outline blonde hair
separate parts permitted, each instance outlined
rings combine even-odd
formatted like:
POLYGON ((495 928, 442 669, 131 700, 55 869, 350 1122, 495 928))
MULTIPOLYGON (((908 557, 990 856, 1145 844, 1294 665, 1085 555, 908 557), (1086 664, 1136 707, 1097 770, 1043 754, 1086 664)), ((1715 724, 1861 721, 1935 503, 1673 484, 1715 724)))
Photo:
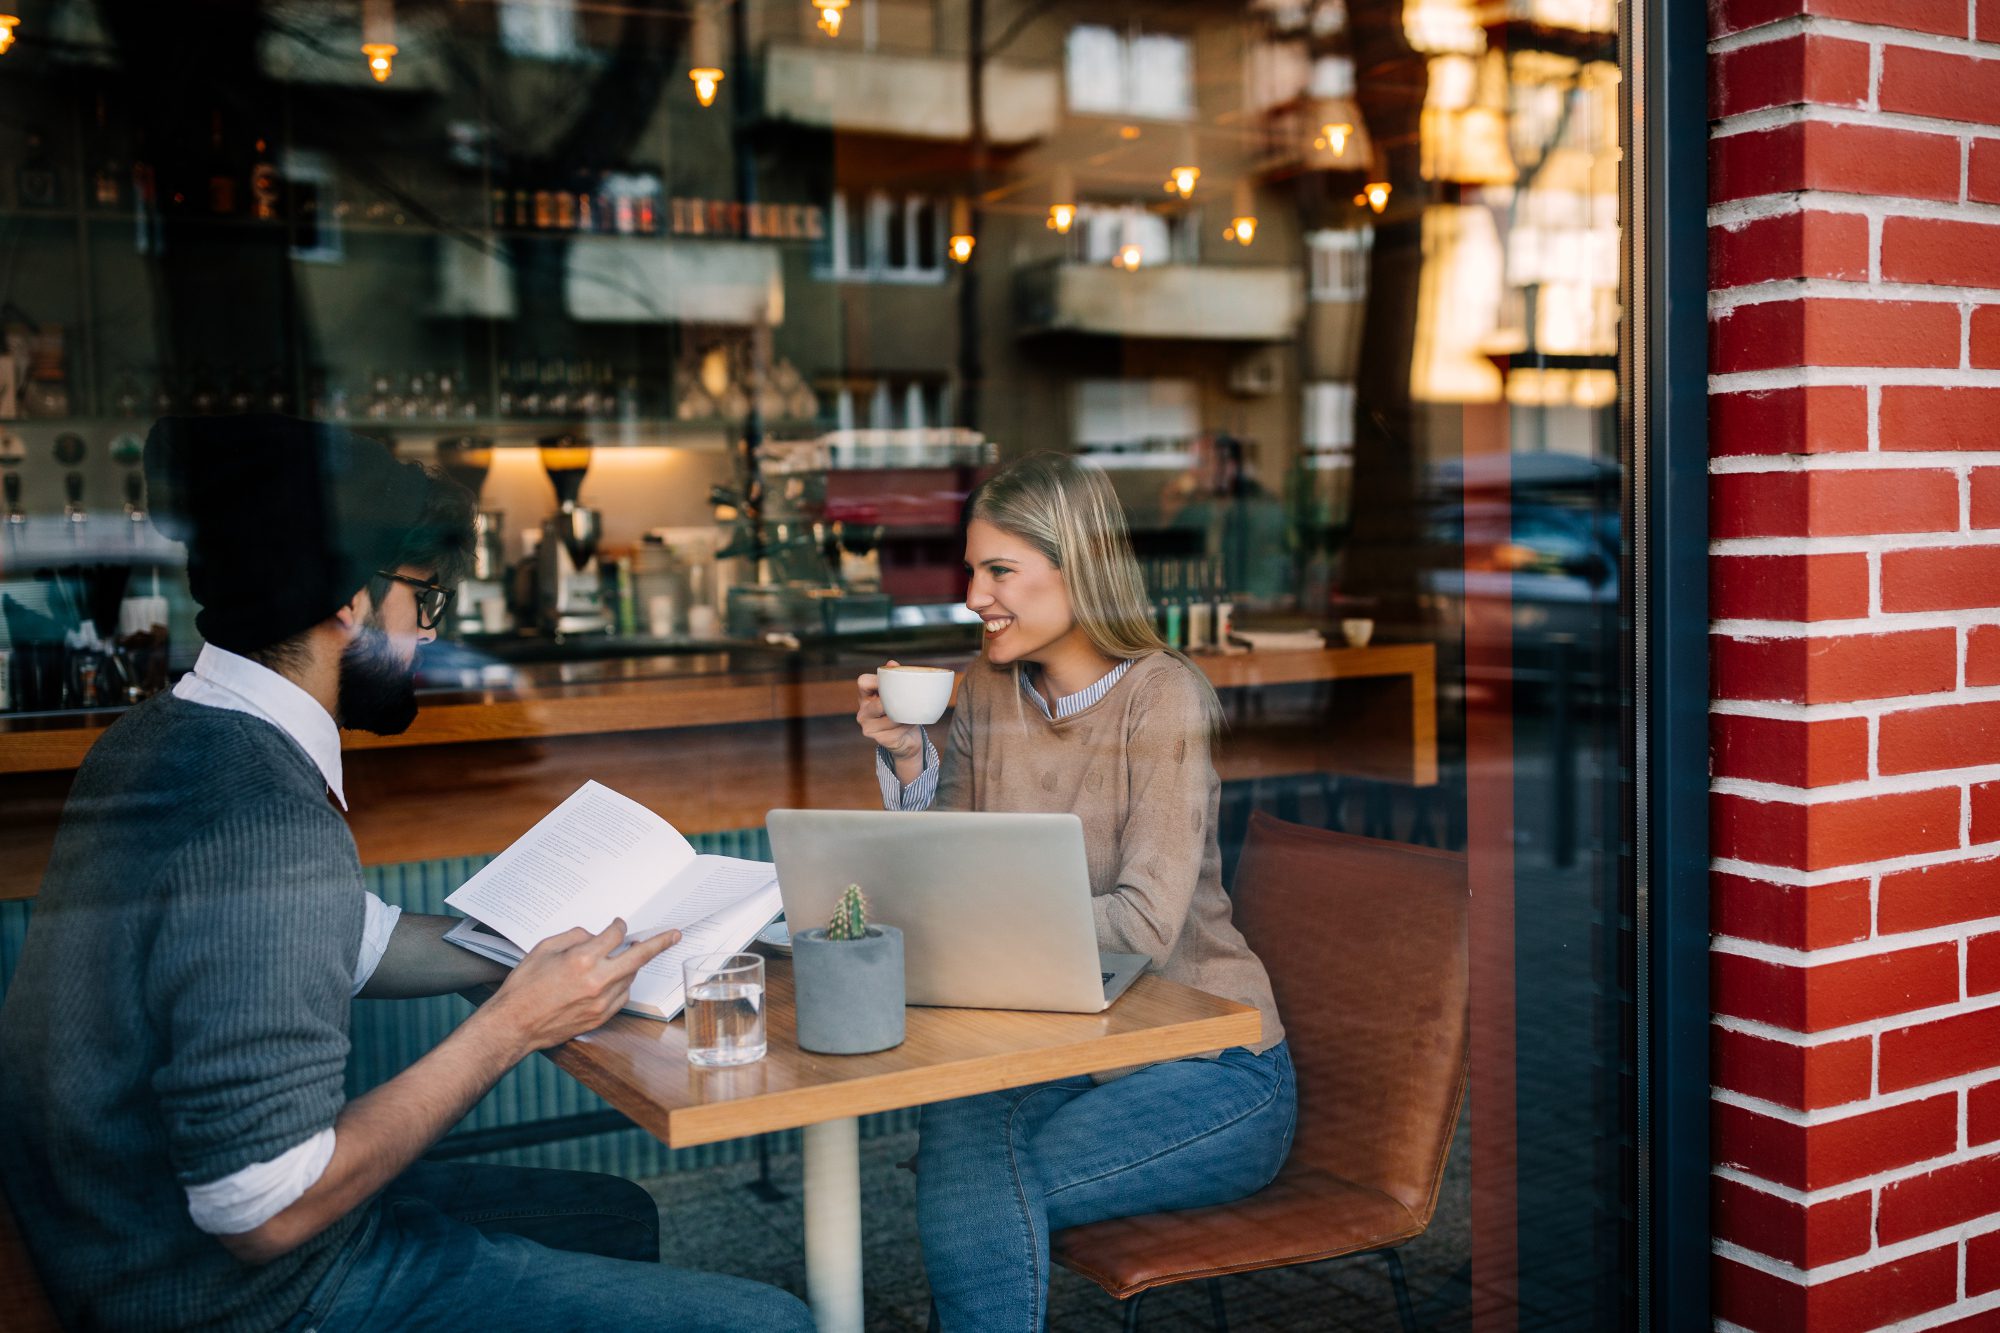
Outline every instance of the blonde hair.
POLYGON ((1061 573, 1077 623, 1096 652, 1115 660, 1130 660, 1152 652, 1169 652, 1187 666, 1206 693, 1211 728, 1221 725, 1221 708, 1205 673, 1165 643, 1155 627, 1141 572, 1133 552, 1124 509, 1105 474, 1066 455, 1046 451, 1029 454, 1004 466, 974 490, 967 505, 967 520, 982 520, 1030 543, 1061 573))

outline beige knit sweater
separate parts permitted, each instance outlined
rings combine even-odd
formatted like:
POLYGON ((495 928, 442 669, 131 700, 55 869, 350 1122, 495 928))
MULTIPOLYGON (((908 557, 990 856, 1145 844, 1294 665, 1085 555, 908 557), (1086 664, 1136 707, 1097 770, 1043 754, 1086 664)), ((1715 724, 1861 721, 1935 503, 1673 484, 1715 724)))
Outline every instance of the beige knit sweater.
POLYGON ((996 667, 980 658, 967 667, 958 693, 932 809, 1001 812, 1074 812, 1082 822, 1098 942, 1106 951, 1143 954, 1154 960, 1149 972, 1261 1010, 1263 1034, 1251 1049, 1262 1052, 1283 1038, 1266 970, 1233 924, 1231 902, 1222 888, 1218 830, 1219 779, 1211 762, 1204 687, 1193 668, 1166 651, 1142 655, 1100 700, 1067 718, 1052 721, 1024 697, 1013 667, 996 667))

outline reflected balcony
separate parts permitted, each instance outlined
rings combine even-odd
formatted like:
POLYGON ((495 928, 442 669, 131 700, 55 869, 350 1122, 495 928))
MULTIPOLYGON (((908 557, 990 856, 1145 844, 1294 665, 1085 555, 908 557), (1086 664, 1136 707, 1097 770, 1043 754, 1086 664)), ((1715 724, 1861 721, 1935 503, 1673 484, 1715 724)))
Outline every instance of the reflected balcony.
POLYGON ((1302 276, 1295 268, 1280 266, 1165 264, 1126 271, 1108 265, 1058 261, 1022 270, 1017 274, 1015 294, 1019 331, 1023 334, 1065 333, 1136 338, 1255 342, 1285 341, 1295 338, 1306 303, 1302 276))
MULTIPOLYGON (((765 50, 763 115, 769 120, 841 132, 930 141, 966 141, 971 133, 968 61, 964 57, 889 51, 866 51, 850 46, 773 44, 765 50)), ((1046 137, 1055 127, 1063 96, 1058 72, 1053 68, 990 60, 985 68, 985 116, 988 141, 1001 146, 1023 144, 1046 137)))

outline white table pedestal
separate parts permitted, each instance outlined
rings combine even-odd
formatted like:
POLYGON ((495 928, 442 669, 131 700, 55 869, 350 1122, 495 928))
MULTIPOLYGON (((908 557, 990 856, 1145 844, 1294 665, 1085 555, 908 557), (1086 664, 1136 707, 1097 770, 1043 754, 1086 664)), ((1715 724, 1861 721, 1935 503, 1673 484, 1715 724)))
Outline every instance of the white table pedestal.
POLYGON ((863 1273, 858 1134, 858 1118, 842 1118, 804 1126, 804 1233, 809 1304, 819 1333, 863 1333, 863 1273))

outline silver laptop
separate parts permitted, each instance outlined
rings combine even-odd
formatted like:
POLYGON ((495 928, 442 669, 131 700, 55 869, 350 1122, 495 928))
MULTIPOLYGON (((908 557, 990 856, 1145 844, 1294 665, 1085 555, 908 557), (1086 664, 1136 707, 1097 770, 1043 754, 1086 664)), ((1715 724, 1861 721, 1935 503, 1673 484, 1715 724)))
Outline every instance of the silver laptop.
POLYGON ((1100 953, 1096 940, 1081 823, 1073 814, 1036 814, 798 810, 772 810, 767 821, 787 921, 794 932, 825 923, 846 885, 859 883, 866 894, 871 922, 896 926, 904 933, 907 1002, 917 1005, 1075 1012, 1100 1012, 1126 990, 1152 960, 1143 955, 1100 953))

